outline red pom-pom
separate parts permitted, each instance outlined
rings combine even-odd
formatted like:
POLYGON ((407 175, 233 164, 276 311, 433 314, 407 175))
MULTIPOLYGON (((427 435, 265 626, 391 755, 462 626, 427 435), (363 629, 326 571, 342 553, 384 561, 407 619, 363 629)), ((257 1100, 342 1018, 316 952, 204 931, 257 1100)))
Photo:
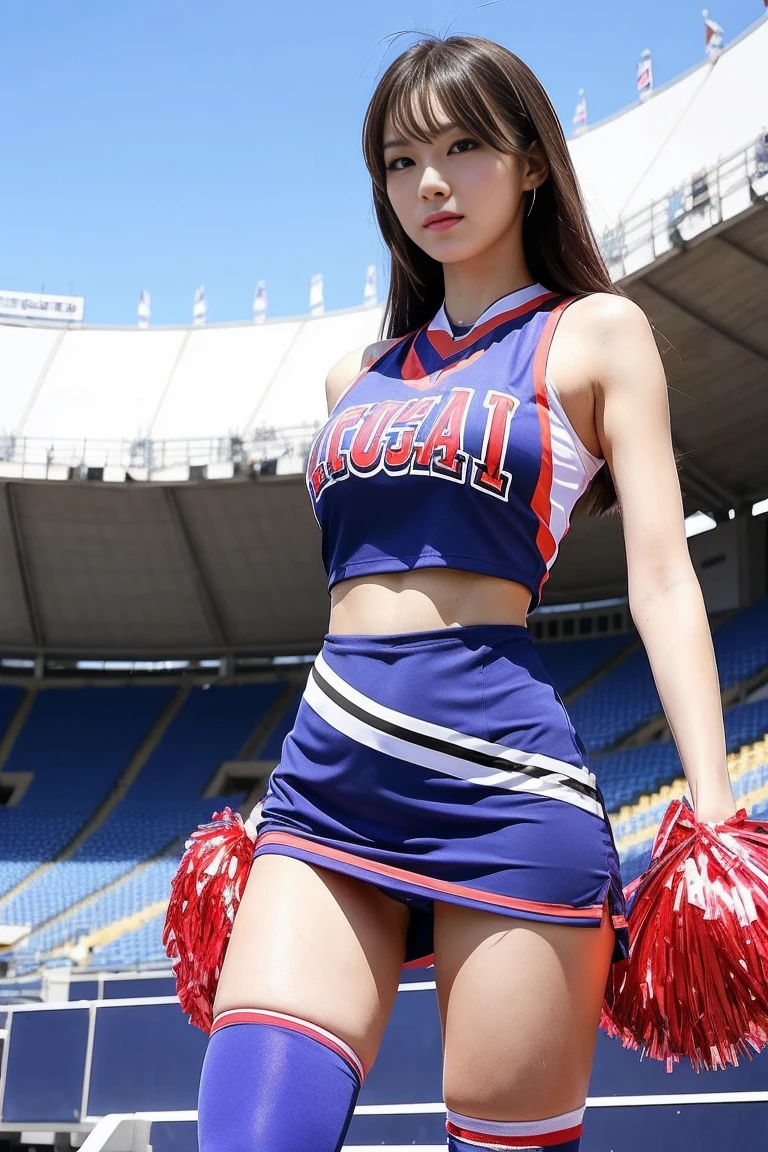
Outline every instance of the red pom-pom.
POLYGON ((629 915, 630 958, 611 966, 600 1027, 640 1054, 666 1061, 668 1072, 685 1056, 697 1071, 738 1065, 739 1056, 752 1056, 768 1044, 768 827, 747 817, 745 808, 720 824, 699 823, 687 803, 678 800, 669 805, 655 839, 649 869, 625 890, 632 903, 629 915))
POLYGON ((249 874, 253 856, 253 840, 240 815, 226 806, 223 811, 214 813, 211 822, 200 826, 192 834, 171 885, 171 894, 163 931, 162 941, 176 977, 177 994, 182 1008, 189 1016, 190 1023, 209 1034, 212 1024, 212 1008, 218 982, 235 915, 249 874))

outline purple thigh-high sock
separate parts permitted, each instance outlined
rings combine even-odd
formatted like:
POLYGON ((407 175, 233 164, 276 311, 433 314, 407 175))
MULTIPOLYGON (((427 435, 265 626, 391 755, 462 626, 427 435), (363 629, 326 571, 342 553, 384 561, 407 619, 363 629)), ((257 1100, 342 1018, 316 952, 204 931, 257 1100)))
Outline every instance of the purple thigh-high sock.
POLYGON ((340 1152, 365 1073, 361 1062, 350 1047, 328 1030, 296 1017, 267 1010, 246 1009, 224 1012, 215 1018, 204 1061, 199 1089, 198 1134, 200 1152, 340 1152))
POLYGON ((501 1149, 508 1152, 578 1152, 582 1133, 582 1123, 585 1107, 571 1112, 539 1121, 513 1122, 488 1121, 465 1116, 448 1109, 446 1127, 449 1135, 448 1144, 449 1152, 480 1152, 501 1149))

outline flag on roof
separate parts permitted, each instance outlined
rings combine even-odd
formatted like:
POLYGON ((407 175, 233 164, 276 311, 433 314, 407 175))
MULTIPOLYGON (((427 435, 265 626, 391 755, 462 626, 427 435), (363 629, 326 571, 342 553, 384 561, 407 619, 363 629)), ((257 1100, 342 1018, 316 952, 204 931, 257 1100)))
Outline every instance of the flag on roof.
POLYGON ((372 264, 367 267, 367 271, 364 292, 364 300, 363 302, 365 307, 372 307, 376 305, 377 301, 377 289, 376 264, 372 264))
POLYGON ((573 118, 573 124, 577 132, 582 132, 587 128, 588 116, 587 103, 584 89, 579 89, 578 99, 573 118))
POLYGON ((723 45, 723 31, 722 27, 710 18, 708 10, 704 9, 702 13, 705 27, 705 50, 708 57, 712 58, 718 54, 722 49, 723 45))
POLYGON ((323 280, 323 275, 314 273, 311 279, 309 303, 311 316, 317 316, 322 315, 324 311, 323 280))
POLYGON ((151 296, 148 290, 142 289, 139 299, 137 308, 138 322, 138 327, 144 329, 148 327, 151 313, 151 296))
POLYGON ((267 305, 267 300, 266 285, 264 280, 259 280, 256 289, 253 301, 253 318, 255 323, 261 323, 266 319, 267 305))
POLYGON ((207 303, 205 287, 201 284, 195 291, 193 299, 193 324, 198 325, 202 325, 206 323, 207 315, 207 303))
POLYGON ((641 99, 646 98, 652 92, 653 86, 653 78, 651 52, 648 48, 642 51, 640 59, 637 66, 637 90, 641 99))

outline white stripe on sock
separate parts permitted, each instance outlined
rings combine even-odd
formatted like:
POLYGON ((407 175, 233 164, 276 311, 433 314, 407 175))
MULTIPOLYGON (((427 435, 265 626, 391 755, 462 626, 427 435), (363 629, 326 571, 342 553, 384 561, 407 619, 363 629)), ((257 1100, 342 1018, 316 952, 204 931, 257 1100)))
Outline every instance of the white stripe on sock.
POLYGON ((506 1122, 481 1120, 459 1114, 447 1109, 447 1120, 460 1128, 491 1136, 538 1136, 572 1128, 582 1123, 586 1105, 580 1108, 565 1114, 537 1121, 506 1122))
POLYGON ((352 1066, 357 1071, 361 1084, 365 1079, 365 1071, 362 1063, 352 1048, 337 1036, 328 1030, 314 1023, 298 1017, 272 1010, 258 1008, 246 1009, 224 1011, 216 1016, 216 1023, 225 1023, 228 1017, 250 1012, 263 1016, 274 1018, 276 1022, 289 1021, 300 1026, 308 1032, 313 1032, 323 1037, 342 1050, 352 1066))

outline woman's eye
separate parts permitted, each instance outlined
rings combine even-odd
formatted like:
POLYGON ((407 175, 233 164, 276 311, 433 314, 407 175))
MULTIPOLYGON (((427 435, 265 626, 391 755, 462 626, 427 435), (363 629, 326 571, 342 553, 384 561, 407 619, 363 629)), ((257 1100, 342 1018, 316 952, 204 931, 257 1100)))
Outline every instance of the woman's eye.
MULTIPOLYGON (((464 138, 454 142, 449 150, 449 154, 455 149, 460 148, 462 152, 470 150, 475 150, 478 146, 477 141, 469 138, 464 138)), ((386 167, 386 171, 398 171, 403 170, 402 164, 408 165, 414 163, 409 157, 395 157, 386 167)))
MULTIPOLYGON (((453 149, 462 145, 470 145, 470 150, 471 150, 477 147, 477 142, 473 140, 468 138, 464 138, 455 142, 452 146, 453 149)), ((467 149, 462 148, 463 151, 467 149)))

